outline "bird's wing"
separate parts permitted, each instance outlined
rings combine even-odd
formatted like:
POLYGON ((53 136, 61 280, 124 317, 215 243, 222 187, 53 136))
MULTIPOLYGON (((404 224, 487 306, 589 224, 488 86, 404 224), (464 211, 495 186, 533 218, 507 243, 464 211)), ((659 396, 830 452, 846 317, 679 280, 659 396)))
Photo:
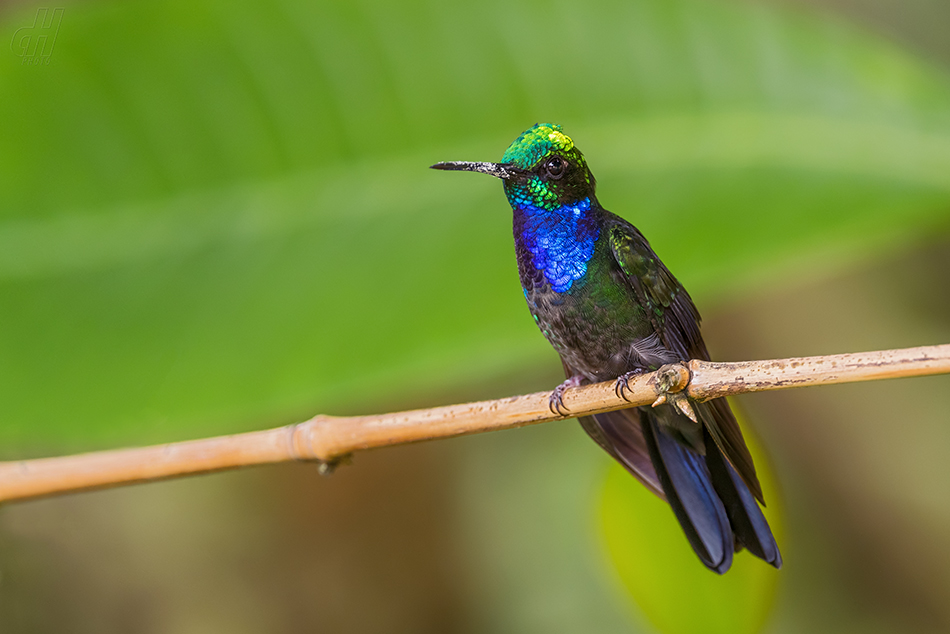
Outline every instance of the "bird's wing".
POLYGON ((612 253, 626 280, 634 291, 661 342, 668 350, 678 353, 683 359, 696 358, 708 360, 709 356, 699 330, 700 316, 688 293, 652 250, 647 240, 634 226, 611 214, 607 235, 612 253))
MULTIPOLYGON (((709 360, 709 355, 699 329, 700 316, 688 293, 656 255, 643 235, 632 224, 610 213, 607 224, 607 236, 612 253, 621 271, 643 307, 663 345, 684 360, 693 359, 709 360)), ((700 418, 717 445, 757 498, 762 501, 762 495, 752 459, 732 411, 724 400, 717 400, 698 406, 700 418)))

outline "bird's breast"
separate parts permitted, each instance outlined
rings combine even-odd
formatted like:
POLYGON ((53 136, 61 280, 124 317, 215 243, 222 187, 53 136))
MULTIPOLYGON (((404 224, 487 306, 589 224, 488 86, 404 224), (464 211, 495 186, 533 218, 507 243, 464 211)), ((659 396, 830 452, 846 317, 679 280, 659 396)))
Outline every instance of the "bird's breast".
POLYGON ((532 315, 542 333, 570 367, 592 380, 607 380, 632 369, 636 365, 630 355, 631 345, 652 333, 650 324, 628 285, 611 271, 611 254, 597 252, 588 262, 588 271, 565 292, 557 292, 546 278, 529 266, 522 278, 525 297, 532 315))

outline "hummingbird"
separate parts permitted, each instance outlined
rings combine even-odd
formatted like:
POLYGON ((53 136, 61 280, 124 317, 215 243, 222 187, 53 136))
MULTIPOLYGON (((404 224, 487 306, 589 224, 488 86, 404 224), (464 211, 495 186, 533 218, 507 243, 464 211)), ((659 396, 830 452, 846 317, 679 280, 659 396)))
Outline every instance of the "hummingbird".
MULTIPOLYGON (((617 394, 624 397, 630 378, 668 364, 694 359, 710 360, 700 329, 700 315, 686 290, 666 267, 637 227, 602 207, 595 195, 596 181, 579 149, 557 124, 539 123, 525 131, 507 149, 500 162, 439 162, 433 169, 481 172, 501 179, 512 211, 515 248, 524 297, 538 327, 560 357, 567 379, 550 394, 551 410, 565 414, 563 394, 569 388, 591 382, 614 381, 617 394)), ((743 548, 779 569, 783 563, 775 539, 758 503, 765 504, 753 462, 734 415, 724 398, 677 407, 673 403, 619 410, 578 418, 588 435, 647 488, 669 504, 696 556, 710 569, 722 575, 730 568, 735 552, 743 548)))

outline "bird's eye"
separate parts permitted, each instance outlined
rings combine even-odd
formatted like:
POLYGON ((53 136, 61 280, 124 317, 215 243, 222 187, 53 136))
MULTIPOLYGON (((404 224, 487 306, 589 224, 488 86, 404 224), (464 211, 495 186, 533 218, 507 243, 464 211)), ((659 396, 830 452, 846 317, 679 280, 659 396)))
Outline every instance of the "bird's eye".
POLYGON ((563 176, 567 163, 559 157, 555 156, 548 160, 545 164, 545 169, 547 174, 550 178, 557 179, 561 178, 563 176))

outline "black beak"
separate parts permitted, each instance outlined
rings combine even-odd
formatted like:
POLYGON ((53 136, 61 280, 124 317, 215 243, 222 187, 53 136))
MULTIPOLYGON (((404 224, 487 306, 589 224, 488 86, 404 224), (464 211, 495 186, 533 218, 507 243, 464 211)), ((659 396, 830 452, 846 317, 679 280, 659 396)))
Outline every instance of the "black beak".
POLYGON ((502 164, 486 162, 470 162, 460 161, 458 162, 441 162, 431 166, 432 169, 455 171, 471 171, 483 173, 500 178, 504 180, 510 179, 524 174, 525 171, 510 164, 502 164))

